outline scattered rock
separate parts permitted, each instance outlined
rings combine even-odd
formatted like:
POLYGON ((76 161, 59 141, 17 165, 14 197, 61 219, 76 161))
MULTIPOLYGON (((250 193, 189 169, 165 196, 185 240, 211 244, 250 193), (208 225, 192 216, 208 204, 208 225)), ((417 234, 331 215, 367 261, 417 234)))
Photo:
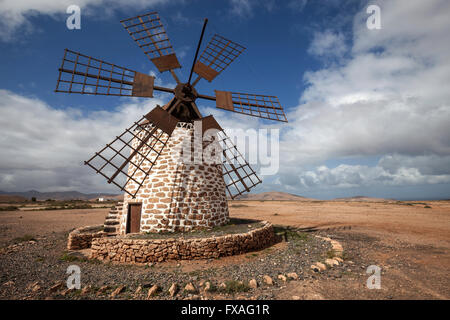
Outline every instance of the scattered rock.
POLYGON ((37 285, 32 288, 32 292, 36 292, 40 290, 41 289, 40 285, 37 285))
POLYGON ((342 258, 338 257, 336 257, 332 258, 340 263, 343 263, 344 260, 342 258))
POLYGON ((325 264, 324 264, 320 262, 316 262, 315 264, 320 270, 321 271, 325 271, 327 269, 325 264))
POLYGON ((264 282, 268 285, 273 285, 273 281, 271 277, 267 275, 264 275, 263 280, 264 278, 264 282))
POLYGON ((287 277, 291 279, 296 280, 298 279, 298 277, 297 273, 293 272, 290 273, 289 274, 288 272, 287 277))
POLYGON ((148 290, 147 299, 149 299, 157 294, 157 293, 159 289, 160 288, 156 285, 154 285, 148 290))
POLYGON ((309 267, 315 272, 320 272, 320 268, 314 264, 309 267))
POLYGON ((36 282, 30 283, 28 284, 27 289, 28 290, 32 290, 34 287, 39 285, 39 283, 37 280, 36 282))
POLYGON ((110 297, 113 298, 115 297, 124 291, 126 287, 123 285, 121 285, 115 289, 111 294, 110 297))
POLYGON ((211 284, 208 280, 204 285, 204 291, 207 292, 211 291, 211 284))
POLYGON ((53 286, 49 288, 49 292, 52 293, 57 291, 63 288, 64 288, 65 284, 63 281, 57 281, 53 286))
POLYGON ((91 288, 92 290, 91 285, 87 285, 89 286, 86 286, 81 290, 80 295, 83 296, 87 295, 91 290, 91 288))
POLYGON ((257 283, 256 279, 251 279, 249 282, 249 287, 255 289, 258 287, 258 283, 257 283))
POLYGON ((139 285, 135 292, 136 295, 140 294, 142 292, 142 288, 143 289, 141 285, 139 285))
POLYGON ((33 291, 31 292, 36 292, 40 290, 41 288, 38 281, 37 281, 33 283, 32 283, 27 286, 27 289, 33 291))
POLYGON ((176 295, 177 291, 178 287, 177 289, 177 285, 176 283, 172 283, 172 284, 168 291, 171 297, 174 297, 176 295))
POLYGON ((292 300, 300 300, 302 299, 298 296, 294 296, 296 295, 292 296, 292 300))
POLYGON ((278 279, 283 281, 284 282, 288 281, 287 280, 286 276, 285 276, 281 274, 279 274, 278 277, 278 279))
POLYGON ((333 259, 326 259, 325 262, 325 264, 331 267, 336 266, 334 265, 339 265, 339 262, 337 260, 333 259))
POLYGON ((192 293, 196 292, 196 289, 194 285, 191 282, 187 284, 184 289, 186 292, 190 292, 192 293))
POLYGON ((219 288, 222 289, 226 289, 226 284, 223 282, 219 284, 219 288))
POLYGON ((203 281, 202 279, 199 283, 199 286, 202 287, 203 287, 203 286, 205 283, 204 279, 203 281))
POLYGON ((101 287, 100 287, 97 292, 97 294, 101 294, 106 292, 109 288, 110 287, 106 285, 101 287))
POLYGON ((64 296, 65 296, 71 292, 75 291, 73 290, 75 289, 69 289, 69 288, 61 292, 61 295, 64 296))
POLYGON ((11 281, 8 281, 2 284, 5 286, 10 286, 14 285, 14 282, 10 280, 11 281))

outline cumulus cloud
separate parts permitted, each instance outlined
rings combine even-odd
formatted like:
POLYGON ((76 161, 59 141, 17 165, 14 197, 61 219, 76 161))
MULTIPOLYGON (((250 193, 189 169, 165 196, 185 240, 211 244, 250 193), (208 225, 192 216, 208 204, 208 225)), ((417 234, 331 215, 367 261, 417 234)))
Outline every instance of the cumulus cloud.
POLYGON ((83 117, 78 110, 60 110, 54 109, 39 99, 21 96, 6 90, 0 90, 0 149, 2 153, 0 160, 0 185, 2 189, 9 191, 29 189, 38 189, 42 191, 58 190, 62 191, 66 190, 95 191, 101 190, 118 191, 105 183, 104 179, 93 174, 83 163, 102 147, 143 115, 153 108, 155 104, 163 104, 159 99, 132 100, 113 110, 93 112, 83 117))
POLYGON ((82 10, 82 14, 91 14, 94 12, 100 12, 104 14, 118 8, 130 8, 141 9, 163 3, 168 3, 168 0, 129 0, 125 1, 117 0, 60 0, 56 1, 52 0, 2 0, 0 3, 0 40, 7 41, 15 39, 14 35, 18 30, 32 32, 33 28, 29 18, 40 15, 45 15, 56 16, 60 14, 65 14, 67 9, 71 5, 78 5, 82 10))
MULTIPOLYGON (((382 30, 368 30, 365 21, 367 17, 364 10, 355 17, 352 44, 346 59, 313 72, 307 72, 304 77, 307 87, 300 99, 300 105, 287 115, 290 121, 283 135, 281 146, 283 156, 279 181, 302 190, 327 186, 344 187, 384 184, 395 185, 449 183, 450 129, 450 92, 446 86, 450 81, 450 60, 448 54, 450 50, 450 21, 446 18, 450 13, 450 2, 434 0, 430 1, 380 1, 382 24, 382 30), (335 168, 317 165, 332 160, 339 163, 339 159, 363 159, 367 157, 377 157, 381 159, 376 166, 354 165, 339 165, 335 168)), ((339 42, 340 29, 316 34, 308 52, 320 56, 326 54, 326 49, 334 50, 333 42, 339 42)))
POLYGON ((313 39, 307 53, 321 57, 326 57, 330 56, 339 57, 345 53, 347 49, 345 43, 345 39, 343 34, 339 32, 336 33, 330 30, 328 30, 321 32, 315 32, 313 39))
POLYGON ((418 159, 406 157, 406 162, 403 162, 404 156, 393 155, 389 155, 382 158, 377 165, 372 167, 364 165, 349 165, 341 164, 336 167, 332 168, 325 166, 319 166, 312 170, 307 170, 298 174, 298 180, 294 183, 299 183, 301 187, 308 188, 322 187, 324 186, 329 187, 348 188, 366 186, 394 186, 417 185, 446 183, 450 183, 450 167, 448 163, 449 157, 442 159, 433 159, 434 156, 424 156, 418 159))
POLYGON ((272 12, 280 6, 280 1, 270 0, 229 0, 230 8, 230 13, 235 16, 248 18, 253 16, 256 8, 261 8, 268 12, 272 12))
POLYGON ((230 0, 231 10, 232 13, 238 16, 246 17, 251 16, 252 16, 253 12, 253 1, 249 0, 230 0))

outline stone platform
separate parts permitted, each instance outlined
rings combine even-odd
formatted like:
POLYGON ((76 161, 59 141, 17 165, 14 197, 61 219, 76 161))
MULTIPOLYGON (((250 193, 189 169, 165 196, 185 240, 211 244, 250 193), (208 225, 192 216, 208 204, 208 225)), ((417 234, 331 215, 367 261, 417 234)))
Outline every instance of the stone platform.
MULTIPOLYGON (((229 234, 218 236, 210 236, 190 238, 185 238, 176 234, 169 238, 149 239, 134 239, 127 236, 100 236, 97 232, 90 238, 84 233, 84 237, 88 241, 83 241, 83 245, 76 248, 91 246, 90 258, 93 259, 122 263, 140 263, 159 262, 171 260, 185 260, 218 258, 226 256, 241 254, 252 251, 263 249, 272 245, 280 240, 274 232, 272 224, 264 220, 258 228, 242 233, 229 234)), ((79 230, 75 230, 76 235, 80 234, 79 230)))

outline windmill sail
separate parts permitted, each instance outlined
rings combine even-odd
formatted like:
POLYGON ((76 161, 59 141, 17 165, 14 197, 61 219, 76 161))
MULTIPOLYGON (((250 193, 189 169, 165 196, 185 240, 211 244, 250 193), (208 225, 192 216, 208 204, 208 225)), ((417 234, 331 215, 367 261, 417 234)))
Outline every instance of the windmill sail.
POLYGON ((76 52, 66 49, 64 55, 60 69, 56 88, 55 92, 75 93, 99 95, 124 96, 147 97, 153 97, 154 81, 154 77, 144 74, 122 67, 76 52))
POLYGON ((220 131, 218 135, 223 149, 223 157, 222 172, 229 196, 233 199, 245 192, 250 192, 251 189, 262 182, 231 140, 225 133, 224 131, 220 131))
POLYGON ((152 12, 146 14, 123 20, 121 22, 124 27, 133 39, 144 52, 149 59, 153 62, 160 72, 163 72, 181 67, 163 25, 157 12, 152 12))
POLYGON ((113 183, 122 190, 134 197, 138 192, 167 143, 178 122, 177 119, 169 114, 159 106, 153 109, 153 110, 136 122, 84 163, 108 180, 108 183, 113 183))
POLYGON ((206 47, 197 61, 194 68, 194 72, 210 82, 234 61, 245 49, 244 47, 219 35, 215 34, 206 47))
POLYGON ((248 115, 266 119, 284 122, 288 121, 277 97, 273 96, 259 95, 215 90, 216 98, 215 96, 216 103, 216 107, 225 110, 248 115))

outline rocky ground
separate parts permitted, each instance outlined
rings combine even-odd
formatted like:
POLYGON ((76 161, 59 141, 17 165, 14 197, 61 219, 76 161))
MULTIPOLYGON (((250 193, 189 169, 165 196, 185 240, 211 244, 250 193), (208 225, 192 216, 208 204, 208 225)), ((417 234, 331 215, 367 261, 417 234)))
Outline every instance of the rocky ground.
POLYGON ((41 238, 21 242, 3 249, 0 262, 1 276, 0 298, 5 299, 103 299, 108 298, 131 299, 143 299, 148 297, 150 289, 156 285, 158 289, 154 296, 160 299, 183 299, 187 298, 198 299, 206 298, 211 299, 237 298, 248 299, 272 299, 291 281, 308 281, 316 278, 318 273, 311 269, 311 265, 318 261, 324 261, 331 247, 330 243, 305 233, 288 232, 284 241, 264 250, 237 256, 213 260, 168 262, 158 264, 136 265, 115 265, 89 260, 79 253, 65 251, 67 233, 57 233, 41 238), (69 265, 78 265, 81 270, 81 290, 67 290, 64 282, 68 276, 66 270, 69 265), (174 283, 177 288, 177 294, 171 296, 169 289, 174 283), (190 283, 194 288, 187 287, 190 283))

